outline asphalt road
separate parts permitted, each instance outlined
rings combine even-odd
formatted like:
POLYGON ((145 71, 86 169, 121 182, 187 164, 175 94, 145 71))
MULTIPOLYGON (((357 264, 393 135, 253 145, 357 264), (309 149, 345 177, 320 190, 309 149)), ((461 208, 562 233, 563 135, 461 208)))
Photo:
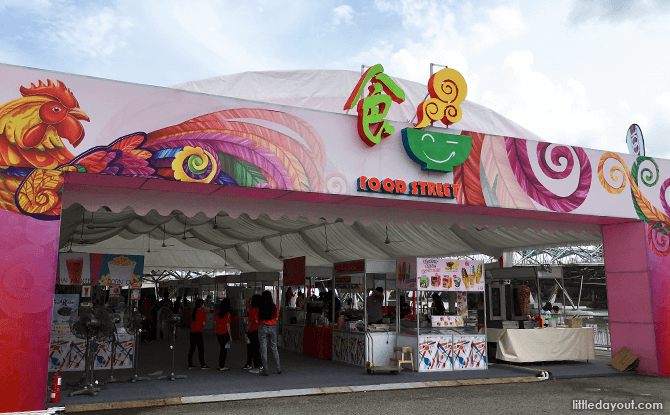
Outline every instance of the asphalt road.
POLYGON ((670 379, 639 376, 607 377, 554 380, 525 384, 513 384, 432 388, 396 391, 368 392, 283 398, 261 399, 208 404, 198 404, 127 410, 97 412, 108 415, 145 414, 222 414, 230 413, 255 415, 262 414, 401 414, 405 415, 420 414, 538 414, 588 413, 670 413, 670 379), (601 401, 605 403, 662 403, 663 410, 573 410, 573 400, 585 399, 595 404, 601 401))

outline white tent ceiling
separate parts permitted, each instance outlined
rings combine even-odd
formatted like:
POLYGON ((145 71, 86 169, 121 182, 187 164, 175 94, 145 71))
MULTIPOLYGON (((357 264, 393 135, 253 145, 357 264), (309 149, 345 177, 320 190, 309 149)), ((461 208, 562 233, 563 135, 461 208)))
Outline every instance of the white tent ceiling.
POLYGON ((393 259, 403 256, 452 256, 482 253, 496 257, 507 251, 525 248, 600 243, 601 237, 598 232, 553 231, 498 227, 494 229, 472 225, 462 228, 455 223, 411 223, 382 225, 376 221, 366 225, 358 221, 348 225, 339 219, 329 223, 325 218, 314 221, 305 218, 291 219, 284 217, 274 220, 264 213, 253 219, 244 213, 235 219, 223 212, 213 218, 201 213, 189 217, 178 210, 164 216, 153 210, 141 216, 129 207, 115 213, 102 208, 94 212, 86 211, 81 205, 75 204, 63 211, 60 245, 62 250, 71 248, 79 252, 118 253, 145 255, 145 272, 164 270, 213 270, 236 269, 243 272, 282 270, 282 261, 279 257, 290 258, 304 255, 308 266, 329 266, 336 262, 359 259, 393 259))

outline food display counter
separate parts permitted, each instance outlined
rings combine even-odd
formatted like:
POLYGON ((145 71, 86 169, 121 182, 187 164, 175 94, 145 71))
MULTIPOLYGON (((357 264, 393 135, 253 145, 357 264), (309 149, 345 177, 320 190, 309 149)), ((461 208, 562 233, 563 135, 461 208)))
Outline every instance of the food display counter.
POLYGON ((489 342, 497 343, 496 358, 504 361, 517 363, 549 361, 578 360, 589 360, 595 358, 593 328, 554 328, 532 329, 498 329, 490 328, 487 333, 487 338, 489 342))
POLYGON ((486 333, 486 326, 479 323, 478 318, 472 316, 470 306, 484 307, 485 282, 482 261, 472 260, 425 258, 411 258, 398 258, 397 265, 398 289, 411 291, 418 318, 411 321, 403 320, 396 342, 397 346, 408 346, 413 348, 414 365, 419 372, 463 370, 479 370, 488 368, 486 333))

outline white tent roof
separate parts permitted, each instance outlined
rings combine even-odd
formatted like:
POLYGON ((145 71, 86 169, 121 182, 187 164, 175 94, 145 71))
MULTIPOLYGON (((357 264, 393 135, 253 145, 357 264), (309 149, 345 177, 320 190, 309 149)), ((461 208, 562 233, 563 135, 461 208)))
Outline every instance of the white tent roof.
MULTIPOLYGON (((306 108, 335 113, 345 113, 343 107, 361 76, 360 72, 340 70, 293 70, 284 71, 247 72, 182 83, 171 86, 171 88, 235 98, 306 108)), ((467 100, 462 103, 463 119, 449 128, 496 135, 543 141, 540 137, 492 110, 467 100)), ((417 105, 426 99, 427 91, 427 81, 423 84, 394 77, 389 74, 405 93, 405 100, 402 104, 393 103, 386 118, 393 121, 408 122, 415 118, 417 105)))

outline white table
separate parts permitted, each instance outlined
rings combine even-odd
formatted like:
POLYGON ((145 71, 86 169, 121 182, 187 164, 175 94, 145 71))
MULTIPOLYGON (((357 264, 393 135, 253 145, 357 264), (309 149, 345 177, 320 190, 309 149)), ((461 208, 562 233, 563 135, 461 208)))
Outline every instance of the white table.
POLYGON ((532 329, 503 329, 487 328, 487 342, 497 342, 496 358, 503 361, 519 363, 530 362, 576 360, 587 360, 595 358, 594 345, 594 333, 592 328, 554 328, 532 329))

